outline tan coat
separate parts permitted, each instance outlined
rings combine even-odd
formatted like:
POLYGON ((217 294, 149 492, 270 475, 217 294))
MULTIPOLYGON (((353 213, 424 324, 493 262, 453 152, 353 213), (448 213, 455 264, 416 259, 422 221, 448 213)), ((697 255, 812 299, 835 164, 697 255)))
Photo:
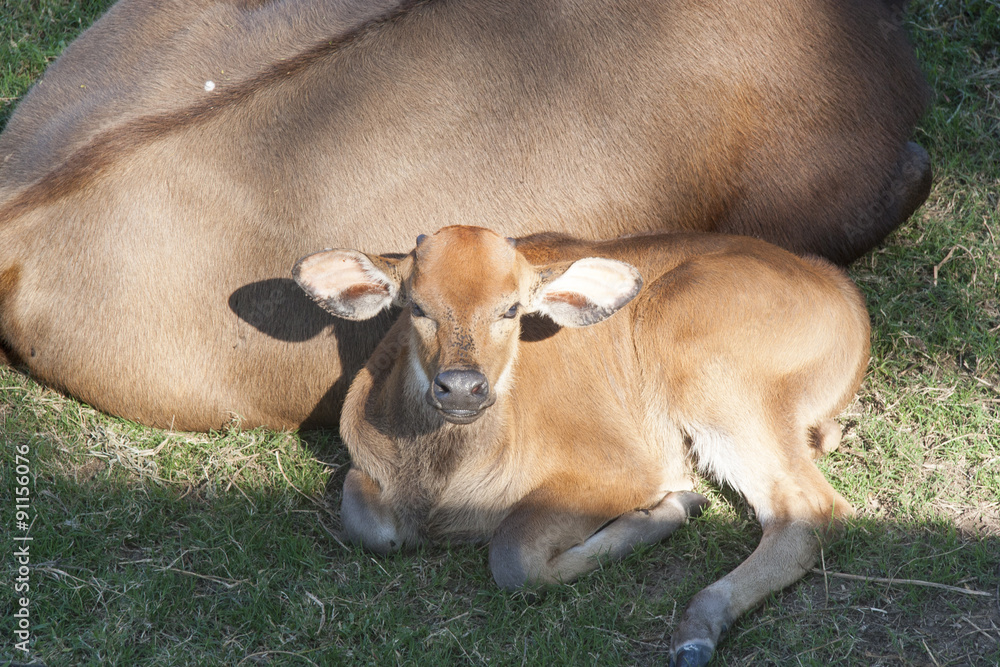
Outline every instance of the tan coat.
POLYGON ((764 528, 762 544, 738 569, 694 598, 674 638, 675 652, 707 660, 724 628, 767 595, 801 578, 814 561, 819 539, 835 530, 854 511, 824 478, 812 461, 840 444, 840 428, 832 419, 854 395, 868 361, 869 319, 859 291, 840 270, 821 259, 803 258, 750 238, 699 234, 651 235, 594 243, 543 234, 512 243, 481 228, 450 227, 419 241, 415 251, 399 261, 338 249, 302 258, 295 278, 318 303, 338 316, 365 320, 394 303, 408 306, 349 388, 340 430, 352 456, 352 468, 345 482, 342 517, 348 538, 383 553, 436 538, 490 540, 490 568, 501 587, 568 580, 597 566, 600 557, 620 557, 638 543, 661 540, 707 501, 692 491, 691 467, 744 495, 764 528))

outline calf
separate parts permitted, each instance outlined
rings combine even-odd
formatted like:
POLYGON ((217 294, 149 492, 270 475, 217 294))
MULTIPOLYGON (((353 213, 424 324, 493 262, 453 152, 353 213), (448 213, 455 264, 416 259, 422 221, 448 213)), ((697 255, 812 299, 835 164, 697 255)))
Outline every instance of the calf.
POLYGON ((595 567, 601 558, 620 558, 639 543, 659 541, 700 511, 707 499, 694 492, 688 464, 744 495, 765 529, 759 546, 743 565, 693 598, 673 638, 672 657, 680 665, 705 665, 725 628, 768 595, 801 578, 814 561, 819 544, 853 511, 811 461, 839 444, 840 428, 832 419, 856 392, 868 359, 869 325, 863 299, 842 272, 823 260, 800 257, 750 238, 697 234, 653 235, 587 243, 556 235, 538 235, 515 241, 477 227, 447 227, 430 237, 419 237, 415 250, 399 260, 347 250, 328 250, 302 258, 293 270, 296 280, 323 308, 340 317, 361 321, 395 304, 406 309, 348 389, 340 431, 354 461, 345 482, 342 517, 347 537, 380 554, 442 537, 490 541, 490 568, 502 588, 571 580, 595 567))

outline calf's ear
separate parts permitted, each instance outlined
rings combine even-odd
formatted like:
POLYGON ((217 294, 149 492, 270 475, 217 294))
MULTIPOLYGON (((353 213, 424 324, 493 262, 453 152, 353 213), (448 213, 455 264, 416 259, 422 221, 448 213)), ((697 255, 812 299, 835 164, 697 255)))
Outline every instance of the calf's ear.
POLYGON ((329 249, 300 258, 293 268, 293 277, 300 287, 318 304, 333 315, 350 320, 367 320, 398 301, 401 281, 398 261, 383 257, 367 255, 358 251, 345 249, 329 249))
POLYGON ((608 318, 632 300, 639 292, 643 283, 641 275, 636 268, 626 263, 606 258, 586 258, 570 263, 556 264, 538 268, 539 284, 530 309, 547 315, 562 327, 581 327, 594 324, 608 318))

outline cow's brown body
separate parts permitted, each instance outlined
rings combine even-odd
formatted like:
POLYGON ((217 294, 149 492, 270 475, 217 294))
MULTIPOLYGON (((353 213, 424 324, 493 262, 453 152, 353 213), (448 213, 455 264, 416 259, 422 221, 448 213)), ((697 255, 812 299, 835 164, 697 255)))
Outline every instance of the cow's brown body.
POLYGON ((341 251, 322 252, 301 261, 296 274, 306 291, 334 313, 353 318, 369 317, 391 301, 410 304, 350 386, 340 428, 353 460, 344 488, 342 516, 348 537, 382 553, 443 537, 489 540, 491 570, 501 587, 570 580, 596 566, 599 558, 621 556, 638 543, 662 539, 706 502, 691 490, 690 466, 743 494, 765 529, 761 544, 746 563, 695 597, 674 637, 674 651, 699 665, 709 657, 723 629, 769 594, 801 578, 814 561, 818 542, 854 511, 812 463, 839 444, 840 428, 832 419, 856 392, 868 359, 869 320, 858 289, 837 269, 820 259, 801 259, 766 243, 740 237, 688 234, 643 236, 595 244, 544 235, 519 242, 515 251, 493 232, 452 226, 421 242, 413 254, 398 262, 341 251), (547 319, 523 320, 537 310, 572 328, 559 328, 547 319), (620 265, 621 260, 639 269, 643 287, 620 265))
POLYGON ((123 0, 69 48, 18 107, 0 141, 0 354, 27 367, 34 376, 112 413, 154 425, 203 430, 230 422, 286 427, 335 424, 346 387, 391 321, 346 326, 304 300, 286 273, 295 258, 320 246, 354 246, 382 252, 406 248, 420 230, 462 220, 516 235, 547 229, 595 238, 660 229, 712 230, 758 236, 792 249, 847 262, 877 243, 925 198, 929 180, 926 153, 906 142, 925 103, 925 87, 893 8, 878 2, 828 0, 568 2, 449 0, 404 3, 345 1, 226 2, 123 0))

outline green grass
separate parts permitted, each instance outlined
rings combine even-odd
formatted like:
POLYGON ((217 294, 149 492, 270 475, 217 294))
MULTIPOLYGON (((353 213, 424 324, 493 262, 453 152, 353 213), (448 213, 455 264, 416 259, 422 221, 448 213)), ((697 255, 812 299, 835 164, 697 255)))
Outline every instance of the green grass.
MULTIPOLYGON (((14 581, 12 526, 15 446, 28 445, 33 475, 31 569, 32 655, 47 665, 466 664, 663 664, 680 611, 695 592, 733 568, 749 554, 761 532, 740 501, 708 487, 715 504, 708 514, 661 545, 648 547, 569 586, 512 596, 498 591, 489 577, 484 547, 461 546, 379 559, 343 545, 334 537, 346 456, 333 433, 286 434, 261 431, 190 435, 144 428, 98 413, 11 370, 0 370, 0 541, 4 581, 14 581)), ((927 205, 882 247, 856 263, 851 272, 866 294, 873 323, 873 359, 863 389, 844 417, 843 449, 821 462, 830 480, 859 509, 859 519, 823 556, 828 576, 815 575, 773 597, 735 625, 719 649, 716 665, 997 665, 1000 660, 1000 226, 1000 6, 996 1, 913 1, 904 23, 937 96, 916 137, 933 155, 935 186, 927 205), (981 597, 886 579, 932 582, 993 594, 981 597)), ((0 125, 43 69, 109 1, 7 0, 0 10, 0 125)), ((14 595, 6 583, 0 598, 0 660, 23 657, 12 650, 14 595)))

